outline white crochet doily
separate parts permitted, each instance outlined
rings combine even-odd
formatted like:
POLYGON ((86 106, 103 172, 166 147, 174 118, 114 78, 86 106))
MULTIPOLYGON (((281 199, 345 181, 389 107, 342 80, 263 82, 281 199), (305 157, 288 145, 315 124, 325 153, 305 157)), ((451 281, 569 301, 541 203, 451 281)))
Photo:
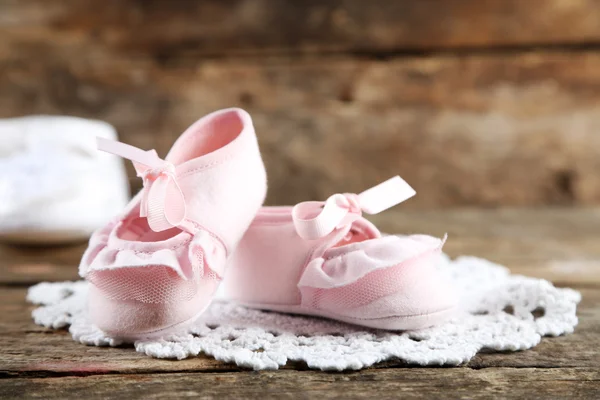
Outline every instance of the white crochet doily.
MULTIPOLYGON (((400 359, 420 365, 457 365, 469 360, 480 350, 513 351, 529 349, 538 344, 543 336, 555 336, 572 332, 577 323, 576 307, 582 296, 574 290, 556 288, 548 281, 512 275, 503 267, 482 259, 471 257, 461 257, 452 261, 444 257, 440 262, 440 269, 448 274, 462 295, 460 314, 444 325, 414 332, 389 332, 372 330, 324 319, 296 316, 248 309, 223 301, 216 301, 196 324, 184 335, 157 340, 135 342, 136 350, 153 357, 182 359, 204 353, 222 361, 258 370, 279 368, 289 361, 304 361, 311 368, 326 370, 360 369, 389 359, 400 359)), ((68 326, 73 339, 87 345, 116 346, 122 343, 105 335, 87 321, 85 310, 87 282, 67 282, 63 283, 41 283, 29 289, 28 301, 41 305, 31 314, 37 324, 57 329, 68 326)))

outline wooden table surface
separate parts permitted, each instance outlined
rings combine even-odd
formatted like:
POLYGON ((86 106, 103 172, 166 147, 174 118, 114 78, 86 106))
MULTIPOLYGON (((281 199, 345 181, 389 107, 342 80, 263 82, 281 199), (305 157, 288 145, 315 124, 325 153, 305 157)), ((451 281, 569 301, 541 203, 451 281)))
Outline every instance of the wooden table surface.
POLYGON ((0 398, 142 398, 146 399, 182 397, 269 398, 392 398, 396 397, 409 398, 600 398, 600 209, 537 209, 533 210, 468 210, 425 212, 389 212, 374 218, 382 229, 391 232, 425 232, 438 235, 448 232, 449 238, 445 250, 452 256, 467 254, 479 256, 504 264, 515 273, 548 279, 558 286, 568 286, 580 290, 584 298, 578 309, 579 323, 574 334, 555 338, 544 338, 535 349, 514 353, 481 352, 465 365, 453 368, 426 368, 408 365, 400 361, 390 361, 358 372, 332 373, 308 370, 306 365, 294 364, 277 371, 249 371, 205 357, 176 361, 152 359, 129 348, 110 348, 87 347, 72 341, 67 331, 53 331, 34 325, 30 317, 31 306, 25 302, 26 287, 40 281, 57 281, 77 279, 76 266, 85 245, 56 248, 36 248, 0 247, 0 398))

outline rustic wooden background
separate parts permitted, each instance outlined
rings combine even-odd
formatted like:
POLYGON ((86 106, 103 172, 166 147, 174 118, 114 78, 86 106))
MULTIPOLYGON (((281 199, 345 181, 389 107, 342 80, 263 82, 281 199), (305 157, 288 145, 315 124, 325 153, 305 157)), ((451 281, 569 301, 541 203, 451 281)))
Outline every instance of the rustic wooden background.
POLYGON ((221 107, 240 106, 252 112, 270 178, 269 204, 292 203, 312 198, 321 199, 336 191, 359 191, 397 173, 406 178, 419 192, 418 199, 406 203, 407 208, 485 206, 600 205, 600 2, 595 0, 414 0, 410 1, 316 0, 169 0, 0 0, 0 118, 35 113, 66 114, 103 119, 115 125, 124 141, 165 154, 175 138, 198 117, 221 107))
POLYGON ((399 207, 375 218, 377 225, 388 232, 427 232, 438 235, 448 231, 451 237, 444 249, 449 255, 475 254, 509 266, 512 273, 550 279, 558 286, 571 287, 581 292, 583 299, 577 310, 579 321, 575 333, 553 338, 544 338, 536 348, 520 352, 482 351, 471 360, 455 368, 422 368, 394 359, 357 372, 331 373, 309 370, 305 363, 290 362, 282 370, 255 372, 202 355, 181 361, 154 359, 135 351, 132 347, 104 348, 84 346, 74 341, 66 330, 53 331, 33 324, 30 315, 32 307, 25 302, 26 287, 40 281, 60 281, 77 279, 77 264, 86 245, 66 248, 28 249, 0 246, 0 387, 1 400, 22 399, 127 399, 156 400, 185 398, 220 399, 403 399, 567 399, 600 400, 600 267, 600 210, 576 208, 565 209, 505 210, 405 210, 399 207))
MULTIPOLYGON (((418 198, 374 219, 385 232, 450 233, 445 250, 451 255, 474 254, 508 266, 513 273, 542 278, 582 291, 583 300, 577 312, 581 321, 574 334, 544 340, 534 349, 517 353, 482 352, 459 368, 413 368, 396 359, 356 373, 330 374, 305 370, 307 366, 293 362, 282 371, 253 373, 203 356, 179 362, 151 359, 129 348, 89 348, 73 342, 66 331, 53 332, 33 325, 25 299, 26 287, 40 281, 77 280, 77 267, 85 245, 60 248, 0 248, 0 398, 107 398, 116 394, 133 398, 203 397, 288 398, 372 398, 375 392, 379 398, 600 398, 598 347, 600 332, 600 209, 600 197, 600 0, 0 0, 0 118, 36 113, 75 115, 106 120, 116 126, 123 140, 143 148, 156 148, 163 156, 177 136, 200 116, 222 107, 241 106, 252 113, 270 178, 269 204, 277 204, 324 198, 336 191, 359 191, 395 174, 403 175, 419 192, 418 198), (518 209, 482 210, 496 206, 537 207, 518 209), (432 209, 462 207, 459 211, 432 209)), ((132 186, 140 188, 130 168, 132 186)))

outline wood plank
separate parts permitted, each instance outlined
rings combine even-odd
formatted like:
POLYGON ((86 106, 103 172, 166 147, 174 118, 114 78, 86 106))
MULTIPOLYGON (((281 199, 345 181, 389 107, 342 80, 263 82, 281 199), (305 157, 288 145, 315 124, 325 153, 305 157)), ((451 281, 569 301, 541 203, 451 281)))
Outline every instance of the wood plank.
POLYGON ((600 208, 559 208, 555 207, 535 208, 513 208, 505 207, 492 209, 472 208, 464 208, 445 210, 430 210, 406 211, 400 206, 376 215, 365 215, 383 231, 390 232, 428 232, 434 235, 440 236, 447 232, 450 237, 469 238, 479 238, 483 240, 495 240, 499 238, 537 241, 542 242, 546 240, 565 242, 572 240, 578 241, 588 238, 592 239, 600 236, 600 208))
MULTIPOLYGON (((0 315, 4 315, 0 323, 0 348, 8 349, 0 353, 0 377, 112 374, 113 373, 135 373, 193 371, 237 370, 237 366, 225 364, 203 356, 180 361, 154 359, 136 352, 131 348, 109 348, 87 347, 73 341, 66 331, 52 331, 34 325, 30 317, 31 306, 25 303, 25 289, 10 288, 0 291, 0 315)), ((544 338, 541 344, 533 349, 516 353, 483 353, 478 355, 466 365, 472 368, 505 367, 534 368, 598 367, 597 343, 600 339, 600 289, 582 289, 583 300, 578 310, 580 322, 574 334, 553 338, 544 338)), ((406 366, 402 361, 389 361, 375 367, 379 368, 406 366)), ((304 370, 305 366, 291 363, 287 368, 304 370)))
POLYGON ((598 368, 526 369, 478 369, 392 369, 341 374, 306 371, 287 371, 246 373, 181 374, 117 375, 55 378, 51 379, 0 379, 0 390, 5 398, 82 398, 91 399, 113 397, 118 393, 119 398, 140 399, 187 398, 191 397, 220 398, 278 399, 283 398, 371 398, 375 395, 380 399, 397 398, 487 399, 496 397, 525 399, 542 398, 591 399, 600 396, 600 372, 598 368))
POLYGON ((5 0, 0 5, 0 33, 8 46, 20 50, 53 51, 61 49, 74 54, 93 46, 94 50, 106 48, 123 53, 151 54, 159 58, 168 58, 185 54, 227 56, 243 54, 337 52, 377 53, 416 50, 592 43, 600 43, 600 5, 595 0, 546 0, 542 2, 511 0, 472 1, 450 0, 393 1, 379 0, 330 0, 326 1, 306 0, 299 2, 276 0, 214 0, 208 1, 178 0, 166 2, 142 2, 134 0, 111 0, 99 2, 92 0, 5 0))
POLYGON ((0 244, 0 285, 31 285, 43 281, 66 281, 79 279, 78 266, 83 253, 87 247, 87 243, 74 244, 76 245, 44 247, 25 247, 0 244))
POLYGON ((143 148, 156 148, 163 156, 179 134, 199 116, 219 108, 235 105, 246 107, 253 115, 269 177, 268 204, 290 204, 313 199, 324 199, 334 192, 359 192, 395 174, 401 174, 419 193, 418 197, 401 206, 405 209, 425 209, 478 206, 600 205, 600 160, 595 149, 600 148, 600 54, 596 52, 545 52, 397 58, 381 61, 343 57, 294 59, 286 57, 215 60, 180 57, 164 64, 151 57, 112 54, 103 50, 80 59, 64 52, 0 51, 0 116, 5 117, 30 113, 71 114, 108 120, 118 128, 124 141, 143 148))

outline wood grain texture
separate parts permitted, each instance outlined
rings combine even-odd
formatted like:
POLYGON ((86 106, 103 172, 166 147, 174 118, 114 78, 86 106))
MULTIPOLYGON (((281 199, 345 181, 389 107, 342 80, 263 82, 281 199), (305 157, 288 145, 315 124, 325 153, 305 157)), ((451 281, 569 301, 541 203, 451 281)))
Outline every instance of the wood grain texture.
POLYGON ((278 53, 346 52, 368 53, 436 49, 593 43, 600 43, 600 5, 595 0, 555 0, 533 1, 505 0, 479 1, 449 0, 392 1, 388 0, 310 0, 296 1, 274 0, 181 0, 159 1, 113 0, 99 2, 92 0, 4 0, 0 5, 0 26, 3 38, 8 38, 14 46, 38 48, 50 47, 76 50, 92 45, 121 51, 169 57, 183 55, 223 56, 278 53))
POLYGON ((399 398, 489 399, 501 395, 512 398, 554 398, 587 399, 597 398, 600 393, 600 373, 597 368, 529 369, 392 369, 354 373, 340 374, 309 371, 282 371, 245 374, 236 373, 188 374, 179 373, 113 376, 70 377, 47 379, 20 379, 0 380, 0 389, 6 399, 21 398, 48 398, 83 397, 87 399, 114 397, 136 399, 189 398, 297 399, 320 398, 326 399, 341 398, 347 399, 362 398, 394 399, 399 398))
MULTIPOLYGON (((418 198, 372 219, 386 232, 450 233, 445 249, 451 256, 474 254, 508 266, 512 272, 542 278, 581 290, 580 323, 573 335, 545 339, 534 349, 517 353, 482 353, 460 368, 414 368, 398 361, 390 361, 356 373, 320 373, 293 362, 278 372, 249 372, 204 356, 180 361, 152 359, 129 348, 90 348, 72 341, 67 331, 51 331, 34 325, 29 316, 33 307, 24 301, 26 286, 41 281, 77 280, 77 267, 85 244, 58 248, 0 247, 0 398, 383 398, 548 398, 591 399, 600 398, 600 213, 599 209, 483 210, 426 210, 464 206, 600 205, 600 135, 600 3, 594 0, 490 1, 436 0, 304 0, 170 0, 6 0, 0 1, 0 118, 34 113, 67 114, 103 119, 115 125, 124 141, 165 154, 178 134, 203 113, 235 105, 248 109, 253 115, 269 176, 269 204, 289 204, 311 199, 324 199, 334 192, 361 191, 394 174, 401 174, 418 190, 418 198)), ((133 189, 141 187, 128 165, 133 189)))
POLYGON ((78 279, 78 265, 87 246, 87 242, 73 245, 49 247, 23 247, 4 244, 0 244, 0 285, 29 285, 44 281, 62 281, 78 279))
POLYGON ((600 213, 597 209, 579 210, 506 210, 478 210, 392 212, 392 218, 376 217, 376 223, 385 230, 430 232, 438 235, 446 231, 452 236, 447 246, 452 251, 477 250, 482 257, 506 259, 513 272, 531 270, 536 276, 560 278, 559 282, 582 291, 583 300, 578 309, 579 324, 574 334, 553 338, 545 338, 533 349, 516 353, 479 353, 466 365, 456 368, 418 368, 393 359, 357 373, 332 374, 306 370, 306 365, 291 363, 278 372, 251 372, 201 356, 181 361, 152 359, 129 348, 109 348, 87 347, 73 341, 67 331, 53 331, 34 325, 30 317, 31 306, 25 302, 25 283, 49 278, 54 274, 76 272, 71 260, 77 259, 82 247, 77 246, 54 250, 34 248, 0 248, 0 327, 0 391, 2 398, 164 398, 202 397, 207 398, 341 398, 398 398, 490 398, 597 398, 600 394, 598 343, 600 339, 600 272, 597 249, 600 213), (32 266, 43 260, 50 269, 31 269, 19 277, 15 267, 7 274, 7 259, 20 260, 32 266), (567 263, 580 260, 578 271, 560 270, 558 274, 551 264, 553 259, 567 263))
MULTIPOLYGON (((600 142, 600 55, 594 52, 533 52, 529 53, 395 58, 386 61, 366 60, 343 56, 328 58, 258 58, 227 60, 180 58, 165 63, 150 57, 127 54, 118 56, 104 48, 91 49, 83 58, 59 51, 25 50, 0 52, 0 115, 8 117, 27 113, 71 114, 108 120, 118 128, 123 140, 143 148, 156 148, 163 156, 176 138, 195 118, 219 108, 235 105, 246 107, 253 115, 269 178, 268 204, 290 204, 313 199, 324 199, 334 192, 359 192, 397 173, 413 185, 420 195, 401 207, 415 209, 473 205, 477 206, 600 205, 600 158, 596 155, 600 142)), ((141 183, 133 179, 136 189, 141 183)))

